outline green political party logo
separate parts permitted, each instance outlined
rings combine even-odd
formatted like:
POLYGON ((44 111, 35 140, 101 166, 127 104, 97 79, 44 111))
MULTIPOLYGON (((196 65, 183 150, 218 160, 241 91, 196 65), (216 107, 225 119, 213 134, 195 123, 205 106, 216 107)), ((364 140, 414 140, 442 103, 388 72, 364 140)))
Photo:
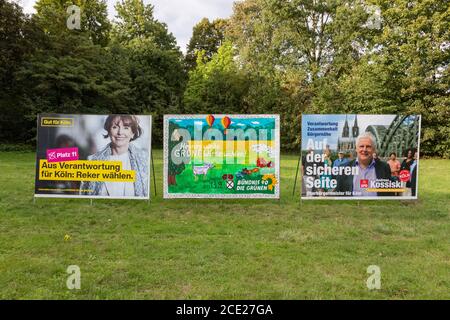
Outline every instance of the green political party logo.
POLYGON ((279 198, 279 115, 209 115, 165 115, 164 120, 164 198, 279 198))

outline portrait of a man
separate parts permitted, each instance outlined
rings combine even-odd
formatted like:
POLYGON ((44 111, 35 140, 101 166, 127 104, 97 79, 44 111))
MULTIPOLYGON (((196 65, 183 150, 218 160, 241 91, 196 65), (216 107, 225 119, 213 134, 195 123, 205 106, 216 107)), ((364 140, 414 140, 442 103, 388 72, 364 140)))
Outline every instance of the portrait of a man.
POLYGON ((367 188, 361 187, 361 181, 368 181, 380 179, 384 179, 389 180, 391 177, 391 171, 389 165, 380 159, 373 157, 377 150, 377 143, 375 137, 369 132, 365 132, 356 138, 356 146, 355 150, 357 158, 343 165, 345 166, 354 167, 358 167, 358 175, 343 175, 337 176, 337 184, 336 191, 343 192, 351 192, 351 196, 388 196, 393 195, 392 193, 382 192, 374 192, 366 191, 367 188))

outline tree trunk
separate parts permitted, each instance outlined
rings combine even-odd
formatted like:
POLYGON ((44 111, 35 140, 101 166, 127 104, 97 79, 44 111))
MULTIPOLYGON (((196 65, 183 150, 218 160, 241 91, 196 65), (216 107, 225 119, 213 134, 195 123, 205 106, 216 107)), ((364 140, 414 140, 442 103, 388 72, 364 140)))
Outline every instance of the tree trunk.
POLYGON ((169 175, 168 177, 168 181, 169 185, 174 185, 178 184, 176 182, 176 175, 169 175))

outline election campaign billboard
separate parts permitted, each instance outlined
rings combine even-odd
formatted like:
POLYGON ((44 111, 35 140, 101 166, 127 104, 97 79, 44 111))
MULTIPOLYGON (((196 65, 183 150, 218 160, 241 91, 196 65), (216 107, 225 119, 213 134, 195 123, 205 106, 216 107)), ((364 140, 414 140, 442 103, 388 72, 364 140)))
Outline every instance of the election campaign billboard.
POLYGON ((229 115, 212 114, 208 115, 165 115, 164 120, 164 198, 279 198, 279 150, 280 146, 279 133, 279 115, 229 115))
POLYGON ((417 199, 418 193, 418 180, 421 115, 368 115, 345 114, 341 115, 302 115, 302 199, 322 199, 326 198, 345 199, 417 199))
POLYGON ((149 177, 151 142, 151 116, 145 115, 125 115, 121 114, 101 115, 40 114, 37 120, 37 144, 35 190, 35 197, 101 198, 114 199, 150 199, 149 177))

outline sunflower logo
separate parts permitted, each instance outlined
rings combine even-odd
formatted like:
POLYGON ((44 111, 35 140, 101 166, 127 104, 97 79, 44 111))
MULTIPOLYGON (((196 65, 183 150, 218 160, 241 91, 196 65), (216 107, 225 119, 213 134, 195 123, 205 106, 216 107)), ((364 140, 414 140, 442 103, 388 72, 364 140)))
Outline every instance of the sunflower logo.
POLYGON ((274 174, 265 174, 267 175, 263 175, 262 180, 264 181, 271 180, 271 182, 268 186, 268 188, 271 192, 275 186, 276 186, 278 182, 274 174))

